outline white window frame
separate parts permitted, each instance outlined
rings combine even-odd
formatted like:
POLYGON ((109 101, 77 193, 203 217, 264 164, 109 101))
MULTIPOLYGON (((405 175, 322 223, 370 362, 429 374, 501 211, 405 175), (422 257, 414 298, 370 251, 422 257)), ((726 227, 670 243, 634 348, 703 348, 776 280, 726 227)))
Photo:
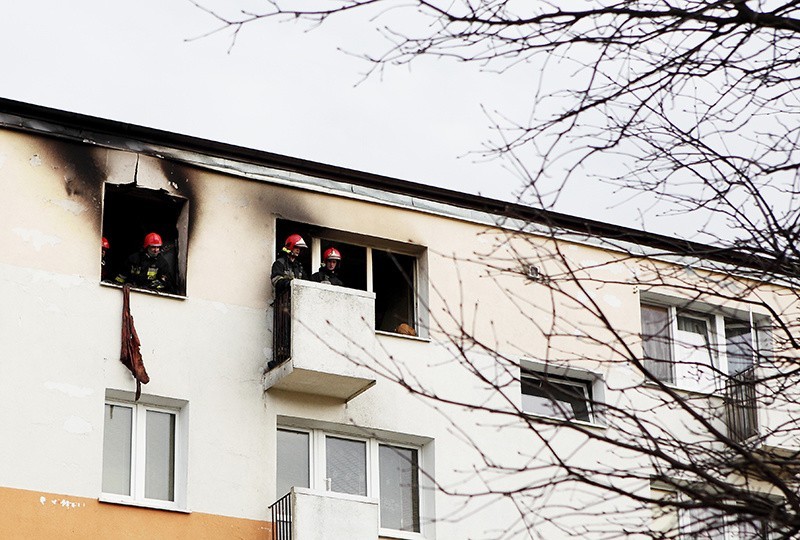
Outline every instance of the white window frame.
MULTIPOLYGON (((541 384, 548 384, 558 388, 577 389, 576 393, 581 393, 583 402, 586 408, 586 418, 570 417, 558 414, 549 414, 527 410, 523 409, 526 414, 531 414, 537 416, 545 416, 567 421, 582 421, 591 423, 593 418, 593 408, 591 392, 591 383, 587 381, 547 375, 547 382, 541 384)), ((525 379, 539 381, 535 374, 525 371, 521 374, 522 388, 522 395, 532 395, 525 391, 526 386, 525 379)), ((549 400, 554 402, 554 411, 558 411, 563 408, 557 400, 549 400)), ((535 396, 544 399, 550 399, 546 396, 535 396)))
POLYGON ((640 306, 648 306, 667 310, 668 324, 668 339, 670 351, 673 381, 661 381, 665 384, 679 389, 703 393, 718 393, 724 390, 724 380, 729 371, 729 366, 726 342, 725 319, 732 319, 749 322, 754 348, 752 366, 758 365, 760 351, 769 351, 769 336, 764 334, 768 325, 766 316, 735 310, 727 310, 693 302, 686 306, 680 305, 680 300, 676 299, 669 301, 659 297, 654 299, 644 296, 640 302, 640 306), (712 380, 705 385, 696 384, 694 380, 686 377, 680 377, 681 373, 678 368, 680 344, 677 339, 678 333, 678 317, 683 317, 706 320, 707 324, 712 380))
MULTIPOLYGON (((183 401, 160 398, 153 400, 158 402, 148 401, 145 395, 138 403, 130 399, 106 398, 104 402, 104 411, 106 405, 125 407, 132 409, 131 463, 131 476, 130 495, 101 492, 99 500, 103 502, 183 512, 188 512, 186 505, 186 480, 187 476, 186 447, 186 415, 183 401), (173 480, 173 501, 145 498, 146 415, 148 411, 167 413, 175 416, 173 480)), ((127 394, 127 392, 116 392, 110 391, 106 394, 127 394)), ((101 487, 103 474, 101 470, 101 487)))
POLYGON ((543 418, 565 422, 604 427, 605 423, 602 409, 602 405, 605 401, 605 385, 602 377, 598 374, 588 370, 572 367, 567 368, 548 363, 523 359, 520 363, 519 379, 520 383, 520 409, 527 416, 543 418), (565 418, 561 416, 550 415, 525 410, 522 403, 523 390, 522 379, 526 377, 528 373, 545 375, 557 384, 578 386, 585 389, 585 398, 589 417, 588 421, 575 418, 565 418))
MULTIPOLYGON (((417 451, 418 479, 418 488, 417 499, 419 503, 418 511, 420 532, 412 532, 389 528, 379 527, 379 536, 388 538, 410 540, 418 540, 425 537, 425 518, 427 509, 422 491, 424 465, 423 460, 424 453, 422 447, 416 445, 399 442, 390 439, 366 437, 323 429, 296 427, 288 425, 278 425, 277 430, 309 434, 309 489, 320 491, 330 491, 330 485, 326 476, 327 457, 326 452, 326 437, 330 437, 355 441, 366 443, 366 475, 367 497, 374 498, 380 501, 379 447, 385 445, 417 451)), ((275 498, 284 497, 286 493, 277 493, 275 498)), ((358 495, 344 495, 358 497, 358 495)), ((276 470, 278 465, 276 461, 276 470)))

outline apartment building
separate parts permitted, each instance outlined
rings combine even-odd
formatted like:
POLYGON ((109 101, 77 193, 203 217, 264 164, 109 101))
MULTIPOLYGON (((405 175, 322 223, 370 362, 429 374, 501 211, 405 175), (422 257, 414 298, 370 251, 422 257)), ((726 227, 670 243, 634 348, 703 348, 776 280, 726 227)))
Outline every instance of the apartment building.
POLYGON ((0 180, 5 198, 0 219, 0 423, 6 436, 0 441, 0 538, 484 539, 543 538, 779 538, 797 507, 792 495, 798 438, 791 335, 800 316, 789 270, 743 254, 428 186, 7 100, 0 100, 0 180), (129 306, 149 380, 136 400, 136 380, 120 360, 124 290, 115 279, 151 231, 160 234, 174 281, 169 291, 133 288, 129 306), (330 246, 341 251, 344 288, 298 279, 277 296, 270 282, 270 267, 288 235, 300 234, 308 245, 299 258, 310 273, 330 246))

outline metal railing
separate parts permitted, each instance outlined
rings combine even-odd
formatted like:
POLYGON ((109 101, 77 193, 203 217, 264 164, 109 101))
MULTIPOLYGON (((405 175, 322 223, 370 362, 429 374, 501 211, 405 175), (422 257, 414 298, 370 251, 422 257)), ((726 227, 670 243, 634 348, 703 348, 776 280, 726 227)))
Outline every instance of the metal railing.
POLYGON ((739 442, 743 441, 758 434, 756 387, 756 381, 755 366, 752 366, 741 372, 730 376, 726 384, 726 400, 728 433, 730 438, 739 442))
POLYGON ((270 505, 272 524, 272 540, 292 540, 292 524, 291 501, 291 492, 274 503, 270 505))
POLYGON ((268 363, 269 370, 288 360, 291 356, 291 283, 287 282, 283 283, 279 281, 279 285, 275 290, 273 329, 273 359, 268 363))

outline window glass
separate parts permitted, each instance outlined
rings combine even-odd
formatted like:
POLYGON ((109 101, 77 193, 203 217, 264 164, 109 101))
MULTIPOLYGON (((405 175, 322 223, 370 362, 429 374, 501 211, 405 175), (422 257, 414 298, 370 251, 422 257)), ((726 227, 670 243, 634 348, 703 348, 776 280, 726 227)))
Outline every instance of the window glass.
POLYGON ((413 532, 420 532, 419 505, 419 487, 417 451, 388 445, 380 445, 379 452, 380 487, 380 521, 381 527, 413 532))
POLYGON ((678 315, 677 322, 678 330, 687 333, 697 335, 702 337, 702 342, 705 346, 709 346, 708 331, 708 321, 704 319, 692 317, 684 315, 678 315))
POLYGON ((292 487, 310 487, 309 452, 309 433, 284 430, 278 430, 277 437, 277 496, 281 497, 288 493, 292 487))
POLYGON ((763 523, 759 521, 741 521, 735 525, 738 529, 738 533, 737 540, 766 540, 769 536, 763 523))
POLYGON ((146 412, 145 461, 145 498, 174 501, 175 436, 175 414, 149 410, 146 412))
POLYGON ((714 377, 711 342, 709 330, 709 320, 699 315, 677 314, 677 331, 675 343, 675 377, 680 383, 683 388, 698 390, 714 390, 714 377))
POLYGON ((366 469, 366 443, 362 441, 357 441, 327 436, 326 441, 326 477, 330 482, 330 489, 335 492, 366 496, 367 492, 366 469))
POLYGON ((130 495, 131 487, 132 412, 132 407, 110 404, 106 404, 103 441, 103 471, 102 492, 126 495, 130 495))
POLYGON ((729 374, 734 375, 742 372, 752 366, 753 362, 754 352, 751 326, 749 322, 740 320, 725 318, 725 327, 726 349, 728 360, 728 366, 729 374))
POLYGON ((669 328, 670 322, 668 308, 642 304, 641 309, 642 332, 644 361, 645 366, 658 379, 665 382, 674 382, 674 378, 670 335, 669 328))
POLYGON ((522 376, 522 408, 525 412, 567 420, 591 421, 590 391, 588 382, 557 379, 538 373, 530 373, 522 376))
POLYGON ((718 511, 713 509, 697 508, 688 510, 688 520, 686 533, 683 537, 695 540, 725 540, 726 534, 724 516, 718 511))

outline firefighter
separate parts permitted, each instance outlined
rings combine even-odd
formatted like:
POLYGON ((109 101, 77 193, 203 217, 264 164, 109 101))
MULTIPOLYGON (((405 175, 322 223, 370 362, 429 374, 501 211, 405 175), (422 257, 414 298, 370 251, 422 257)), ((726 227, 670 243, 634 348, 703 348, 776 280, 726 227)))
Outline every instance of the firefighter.
POLYGON ((171 267, 161 251, 163 244, 161 236, 157 233, 151 232, 145 236, 142 249, 128 257, 127 272, 119 274, 115 281, 122 284, 129 283, 135 287, 149 289, 161 292, 174 292, 174 280, 171 267))
POLYGON ((340 252, 334 247, 331 247, 323 253, 323 263, 319 270, 311 276, 311 280, 322 283, 327 283, 332 285, 341 286, 345 285, 338 275, 337 271, 342 259, 340 252))
POLYGON ((101 262, 101 281, 107 281, 111 279, 111 275, 110 266, 107 261, 106 258, 107 251, 110 249, 110 244, 106 237, 102 237, 102 241, 101 245, 102 249, 101 262))
POLYGON ((307 245, 303 239, 299 234, 292 234, 287 237, 284 245, 278 257, 272 265, 271 276, 271 282, 275 288, 286 286, 293 279, 306 279, 307 275, 301 263, 298 259, 302 249, 307 249, 307 245))

